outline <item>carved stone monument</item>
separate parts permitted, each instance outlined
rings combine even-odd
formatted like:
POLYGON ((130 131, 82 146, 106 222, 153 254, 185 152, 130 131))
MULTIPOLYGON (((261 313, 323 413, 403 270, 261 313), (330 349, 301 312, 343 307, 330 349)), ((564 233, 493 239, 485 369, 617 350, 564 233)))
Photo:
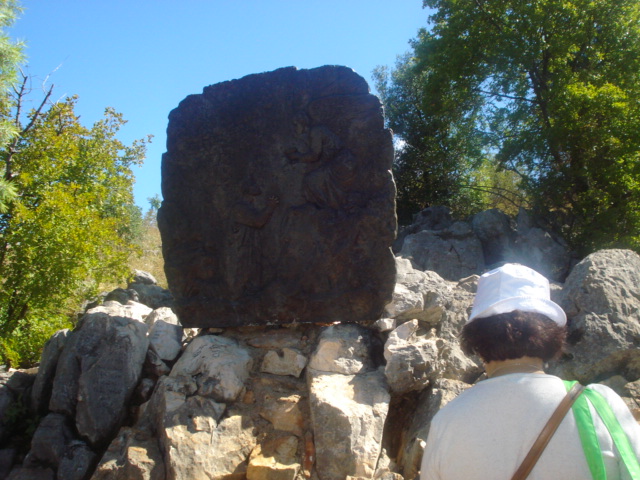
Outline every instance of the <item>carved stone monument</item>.
POLYGON ((190 327, 215 327, 295 323, 374 322, 391 299, 395 280, 395 263, 390 248, 396 233, 395 188, 390 170, 393 157, 392 134, 384 125, 380 101, 369 93, 367 83, 349 67, 327 66, 309 70, 285 68, 206 87, 202 94, 189 96, 168 116, 167 149, 162 162, 162 189, 164 200, 158 216, 163 245, 166 275, 182 325, 190 327))

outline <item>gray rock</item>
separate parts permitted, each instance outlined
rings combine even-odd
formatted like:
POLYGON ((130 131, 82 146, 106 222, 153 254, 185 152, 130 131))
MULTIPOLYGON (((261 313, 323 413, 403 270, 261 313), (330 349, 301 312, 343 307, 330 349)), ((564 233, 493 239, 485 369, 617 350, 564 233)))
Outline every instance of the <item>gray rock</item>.
POLYGON ((129 289, 135 291, 139 302, 153 309, 156 309, 164 307, 173 307, 173 297, 170 291, 154 284, 140 283, 129 283, 129 289))
POLYGON ((390 248, 396 232, 395 189, 390 170, 393 159, 392 133, 385 128, 381 104, 369 91, 367 83, 348 67, 327 66, 303 71, 290 67, 206 87, 202 94, 189 96, 169 115, 167 151, 163 158, 163 202, 158 214, 167 279, 175 299, 176 311, 186 327, 217 327, 266 324, 349 322, 373 322, 379 317, 393 290, 394 262, 390 248))
POLYGON ((20 467, 13 469, 7 479, 8 480, 56 480, 56 476, 54 471, 50 469, 46 468, 37 468, 20 467))
POLYGON ((587 383, 611 376, 611 372, 619 372, 628 380, 633 381, 640 378, 640 295, 640 255, 628 250, 601 250, 590 255, 575 266, 566 281, 561 305, 565 310, 568 317, 569 336, 568 355, 554 365, 554 370, 569 378, 573 378, 587 383))
POLYGON ((193 377, 197 379, 199 395, 208 396, 222 402, 232 402, 237 399, 244 388, 244 383, 248 377, 253 361, 247 350, 239 345, 235 340, 215 335, 208 335, 197 337, 190 343, 174 366, 171 372, 171 377, 182 376, 193 377))
POLYGON ((295 377, 299 377, 307 363, 307 358, 298 351, 290 348, 284 348, 279 352, 274 350, 267 352, 263 360, 260 370, 265 373, 269 373, 277 375, 289 375, 295 377))
POLYGON ((415 390, 421 390, 427 386, 431 380, 436 378, 442 370, 439 357, 438 340, 435 336, 435 331, 424 332, 418 337, 419 324, 417 320, 412 320, 399 326, 390 334, 385 346, 384 355, 387 362, 385 368, 385 374, 388 384, 395 393, 403 394, 415 390))
POLYGON ((44 464, 56 469, 66 452, 68 446, 74 438, 74 435, 68 419, 63 415, 54 413, 50 413, 40 422, 33 436, 29 453, 25 459, 25 466, 38 466, 44 464))
POLYGON ((104 303, 105 302, 115 301, 124 305, 129 301, 139 301, 139 297, 136 291, 132 289, 115 288, 116 289, 108 293, 104 299, 104 303))
POLYGON ((147 434, 128 428, 123 428, 112 442, 100 461, 93 475, 90 480, 165 480, 164 462, 156 439, 147 434))
POLYGON ((482 272, 484 265, 484 258, 481 243, 466 222, 456 222, 448 228, 443 230, 424 230, 406 237, 399 256, 409 259, 415 269, 437 272, 444 279, 456 281, 464 277, 482 272))
POLYGON ((9 474, 12 468, 17 455, 17 450, 14 448, 4 448, 0 450, 0 479, 5 479, 9 474))
POLYGON ((135 283, 147 285, 156 285, 157 281, 154 276, 150 273, 145 271, 135 269, 134 276, 131 283, 135 283))
POLYGON ((97 455, 84 443, 76 440, 70 443, 67 447, 64 455, 60 460, 56 476, 57 480, 84 480, 93 470, 98 459, 97 455))
POLYGON ((65 329, 57 332, 48 340, 44 346, 37 375, 31 393, 31 407, 33 411, 41 415, 46 413, 48 406, 59 357, 66 344, 70 330, 65 329))
POLYGON ((147 328, 142 317, 128 318, 140 313, 140 309, 112 302, 107 305, 90 310, 84 315, 77 330, 71 333, 59 360, 50 401, 50 410, 74 419, 79 434, 85 438, 95 447, 109 442, 118 429, 126 414, 127 405, 140 379, 143 365, 148 347, 147 328))
POLYGON ((230 412, 223 420, 222 415, 225 411, 225 405, 208 398, 197 395, 192 396, 195 385, 185 378, 170 378, 164 377, 160 382, 150 402, 152 415, 156 417, 155 428, 158 433, 162 455, 164 459, 167 478, 178 480, 189 480, 197 478, 205 478, 215 480, 243 478, 246 471, 246 463, 250 453, 256 444, 255 430, 249 419, 230 412))
POLYGON ((444 312, 451 299, 453 284, 446 281, 436 273, 431 271, 424 272, 414 269, 409 260, 401 257, 396 257, 397 281, 392 301, 385 308, 385 314, 400 321, 414 319, 418 319, 432 325, 437 325, 441 320, 444 312))
POLYGON ((513 244, 505 256, 505 260, 525 265, 539 272, 552 281, 564 282, 573 264, 574 259, 573 255, 564 241, 554 236, 533 224, 525 210, 521 210, 517 217, 517 234, 513 244))
POLYGON ((418 402, 418 406, 408 425, 406 425, 406 431, 403 433, 397 461, 401 467, 402 475, 407 479, 413 479, 417 477, 432 418, 440 409, 470 386, 469 384, 454 380, 440 379, 435 382, 432 388, 426 390, 422 393, 418 402))
POLYGON ((366 478, 372 478, 380 455, 383 429, 389 406, 390 399, 383 373, 378 370, 358 375, 328 374, 308 369, 309 396, 315 443, 317 472, 321 480, 342 480, 350 476, 366 478))
POLYGON ((375 361, 375 341, 371 330, 357 325, 334 325, 324 329, 321 334, 316 348, 309 362, 309 368, 321 372, 339 373, 349 375, 368 372, 378 367, 375 361))
POLYGON ((150 313, 145 320, 146 324, 150 326, 148 334, 151 348, 156 352, 161 360, 166 361, 173 361, 178 355, 182 348, 182 341, 184 333, 183 329, 179 322, 177 317, 169 307, 161 307, 150 313))
MULTIPOLYGON (((484 263, 489 266, 497 264, 505 260, 506 253, 512 245, 515 234, 510 217, 498 209, 491 209, 474 215, 471 220, 471 225, 474 232, 481 244, 484 257, 484 263)), ((482 273, 480 272, 469 272, 472 273, 482 273)))

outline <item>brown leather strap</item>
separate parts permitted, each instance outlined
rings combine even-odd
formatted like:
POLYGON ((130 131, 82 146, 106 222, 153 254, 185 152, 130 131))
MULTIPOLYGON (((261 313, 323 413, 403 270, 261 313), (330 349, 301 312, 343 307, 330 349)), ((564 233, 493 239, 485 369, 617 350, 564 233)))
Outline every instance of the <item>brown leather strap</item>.
POLYGON ((569 391, 560 403, 540 433, 524 460, 514 474, 511 480, 522 480, 526 479, 563 419, 575 401, 585 388, 577 382, 569 391))

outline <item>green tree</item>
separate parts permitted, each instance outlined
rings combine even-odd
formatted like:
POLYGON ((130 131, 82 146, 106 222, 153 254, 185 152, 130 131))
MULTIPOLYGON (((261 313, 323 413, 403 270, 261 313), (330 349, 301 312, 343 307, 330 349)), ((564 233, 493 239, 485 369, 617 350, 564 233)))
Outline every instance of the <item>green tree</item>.
MULTIPOLYGON (((6 115, 11 111, 13 103, 10 93, 15 81, 18 68, 23 59, 23 45, 19 42, 12 41, 6 32, 7 28, 13 25, 21 10, 15 0, 0 0, 0 145, 7 145, 18 133, 16 124, 6 115)), ((17 196, 17 191, 8 178, 5 171, 0 170, 0 213, 7 212, 10 202, 17 196)))
MULTIPOLYGON (((29 362, 37 359, 37 350, 53 331, 68 322, 69 315, 86 299, 96 293, 100 284, 126 279, 128 272, 127 261, 134 248, 135 232, 131 225, 140 225, 140 210, 134 206, 132 192, 133 178, 132 167, 142 161, 145 151, 145 141, 138 141, 127 147, 115 137, 124 122, 122 116, 108 108, 103 118, 90 128, 83 127, 74 111, 76 99, 71 98, 46 108, 32 111, 19 131, 23 133, 0 152, 18 193, 8 212, 0 216, 0 332, 5 360, 29 362), (29 345, 30 351, 26 351, 17 341, 29 345)), ((23 99, 18 97, 13 119, 20 125, 19 108, 23 99)))
MULTIPOLYGON (((382 94, 392 128, 413 148, 421 152, 436 151, 453 173, 457 163, 462 171, 479 166, 479 159, 496 162, 498 169, 513 171, 518 176, 520 187, 528 194, 536 213, 585 253, 597 247, 620 245, 640 249, 640 3, 634 0, 543 0, 508 2, 497 0, 426 0, 423 5, 434 9, 428 29, 422 29, 412 45, 413 51, 396 65, 382 94), (411 134, 426 126, 436 125, 414 139, 411 134)), ((439 160, 422 153, 429 166, 419 165, 415 177, 439 160)))

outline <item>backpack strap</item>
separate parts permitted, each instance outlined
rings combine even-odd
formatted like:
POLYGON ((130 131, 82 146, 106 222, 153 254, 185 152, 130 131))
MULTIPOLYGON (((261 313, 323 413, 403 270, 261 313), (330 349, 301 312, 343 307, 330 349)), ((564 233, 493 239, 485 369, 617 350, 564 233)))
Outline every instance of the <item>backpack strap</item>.
POLYGON ((562 400, 545 425, 525 458, 510 480, 522 480, 526 479, 568 411, 572 405, 582 392, 584 387, 576 382, 569 390, 567 394, 562 400))

